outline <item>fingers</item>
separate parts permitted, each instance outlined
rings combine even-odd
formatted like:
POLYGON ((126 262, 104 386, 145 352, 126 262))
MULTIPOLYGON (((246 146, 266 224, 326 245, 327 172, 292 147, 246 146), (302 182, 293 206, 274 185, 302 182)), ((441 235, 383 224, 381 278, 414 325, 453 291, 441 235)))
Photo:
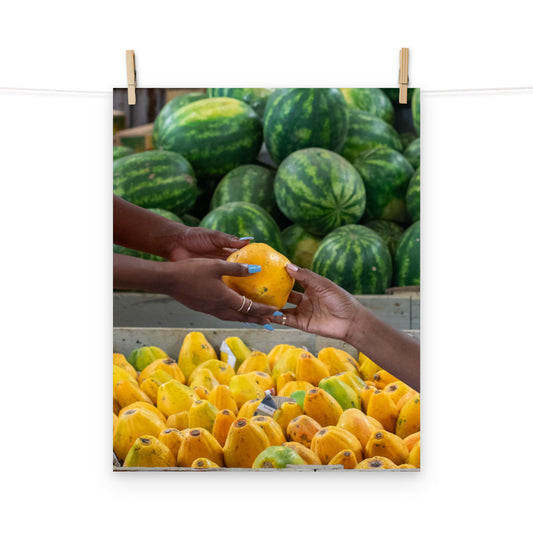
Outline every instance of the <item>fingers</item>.
POLYGON ((247 245, 253 237, 245 237, 241 238, 221 232, 213 230, 210 236, 212 244, 216 247, 221 248, 239 249, 247 245))
POLYGON ((304 297, 305 296, 301 293, 297 291, 291 291, 288 298, 288 302, 292 304, 299 305, 302 301, 304 297))
POLYGON ((289 327, 296 328, 298 327, 298 323, 296 315, 296 309, 283 309, 283 315, 279 316, 274 316, 270 317, 270 322, 274 323, 289 327))
POLYGON ((261 265, 251 265, 240 263, 230 262, 224 261, 220 261, 217 265, 217 271, 219 275, 225 275, 236 276, 241 277, 250 275, 261 271, 261 265))
POLYGON ((286 265, 286 269, 290 276, 296 280, 305 288, 311 286, 316 287, 320 287, 325 284, 330 282, 329 280, 307 269, 301 268, 293 264, 286 265))

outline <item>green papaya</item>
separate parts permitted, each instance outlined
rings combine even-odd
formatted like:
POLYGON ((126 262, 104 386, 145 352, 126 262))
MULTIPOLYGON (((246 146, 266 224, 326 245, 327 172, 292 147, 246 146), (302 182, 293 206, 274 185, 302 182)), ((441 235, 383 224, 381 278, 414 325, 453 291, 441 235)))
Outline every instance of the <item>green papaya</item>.
POLYGON ((290 397, 294 399, 300 406, 303 410, 304 405, 304 401, 306 392, 305 390, 297 390, 290 395, 290 397))
POLYGON ((252 468, 284 468, 288 465, 305 465, 306 463, 298 453, 294 449, 283 446, 270 446, 261 452, 256 458, 253 464, 252 468))
POLYGON ((319 387, 329 393, 339 403, 343 410, 354 408, 361 409, 361 402, 360 395, 338 378, 334 376, 333 376, 320 380, 319 387))

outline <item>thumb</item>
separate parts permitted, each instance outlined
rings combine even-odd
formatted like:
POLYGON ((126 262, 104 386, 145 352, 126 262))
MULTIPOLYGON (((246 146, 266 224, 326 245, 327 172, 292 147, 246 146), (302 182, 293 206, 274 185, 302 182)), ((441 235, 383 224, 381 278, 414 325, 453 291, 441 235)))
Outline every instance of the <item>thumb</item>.
POLYGON ((327 279, 307 269, 301 268, 291 263, 286 265, 286 269, 290 276, 300 283, 306 289, 308 286, 319 287, 323 285, 329 281, 327 279))
POLYGON ((249 243, 250 238, 246 238, 240 239, 238 237, 221 232, 217 231, 213 231, 210 235, 210 239, 212 243, 215 247, 222 248, 239 249, 243 247, 249 243))
POLYGON ((217 271, 219 275, 224 275, 237 276, 241 277, 250 275, 261 271, 261 266, 257 265, 252 265, 241 263, 229 261, 222 261, 222 260, 217 263, 217 271))

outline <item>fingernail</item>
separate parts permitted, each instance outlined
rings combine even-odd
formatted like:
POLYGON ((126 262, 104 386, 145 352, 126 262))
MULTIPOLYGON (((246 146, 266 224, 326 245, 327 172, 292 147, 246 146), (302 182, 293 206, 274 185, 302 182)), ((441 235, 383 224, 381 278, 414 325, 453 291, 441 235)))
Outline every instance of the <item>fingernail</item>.
POLYGON ((255 273, 257 273, 261 271, 261 266, 259 265, 248 265, 248 272, 252 274, 255 273))
POLYGON ((275 311, 273 314, 273 316, 283 316, 283 313, 279 311, 275 311))
POLYGON ((274 329, 270 324, 267 324, 263 325, 263 327, 264 328, 269 331, 273 331, 274 329))
POLYGON ((247 236, 249 237, 242 237, 237 240, 252 240, 255 238, 251 236, 247 236))
POLYGON ((293 271, 298 271, 299 269, 300 268, 291 263, 287 264, 286 268, 293 271))

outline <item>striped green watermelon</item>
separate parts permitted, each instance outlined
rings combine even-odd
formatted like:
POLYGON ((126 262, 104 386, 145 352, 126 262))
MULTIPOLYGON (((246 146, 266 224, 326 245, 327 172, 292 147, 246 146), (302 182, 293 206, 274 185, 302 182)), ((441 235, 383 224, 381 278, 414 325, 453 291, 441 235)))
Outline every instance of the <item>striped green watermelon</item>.
POLYGON ((218 97, 195 101, 175 110, 159 125, 158 146, 163 149, 180 153, 190 161, 199 180, 221 177, 232 169, 240 165, 253 162, 258 155, 262 142, 262 129, 260 117, 245 102, 232 98, 218 97))
POLYGON ((378 146, 386 146, 398 151, 402 151, 402 145, 400 137, 394 128, 384 121, 366 112, 350 109, 348 114, 349 120, 349 128, 345 144, 340 153, 344 157, 350 161, 352 161, 363 152, 378 146))
POLYGON ((261 207, 256 204, 245 202, 231 202, 218 207, 206 215, 200 223, 200 227, 216 230, 240 237, 245 237, 249 236, 254 238, 254 242, 266 243, 281 253, 285 253, 281 240, 280 230, 272 217, 261 207))
POLYGON ((194 171, 189 162, 179 154, 163 151, 149 151, 120 158, 113 163, 113 188, 115 194, 136 205, 147 208, 158 208, 170 210, 177 214, 185 214, 191 209, 196 200, 198 193, 194 171))
POLYGON ((342 225, 358 222, 365 210, 365 188, 362 180, 357 171, 341 156, 331 151, 321 148, 308 148, 294 152, 283 161, 276 174, 274 185, 276 201, 280 209, 288 218, 314 235, 322 236, 342 225))
POLYGON ((413 175, 410 180, 407 188, 406 199, 407 210, 412 221, 414 222, 420 220, 420 169, 417 169, 413 175))
POLYGON ((418 88, 414 90, 411 105, 413 119, 413 123, 416 133, 420 136, 420 89, 418 88))
MULTIPOLYGON (((144 252, 131 249, 119 245, 113 244, 113 253, 116 253, 149 260, 158 261, 163 261, 163 258, 144 252)), ((173 213, 163 209, 154 208, 148 210, 152 212, 176 222, 183 223, 183 221, 178 216, 173 213)))
POLYGON ((264 116, 264 136, 266 147, 274 162, 279 163, 285 159, 288 155, 298 150, 309 147, 319 147, 339 152, 344 144, 348 128, 347 107, 346 101, 339 89, 277 89, 268 100, 264 116))
POLYGON ((341 90, 350 108, 356 110, 365 111, 379 118, 392 125, 394 121, 394 108, 389 98, 381 89, 375 88, 342 88, 341 90))
POLYGON ((190 214, 186 214, 181 217, 183 223, 188 226, 191 227, 197 227, 200 223, 200 219, 190 214))
POLYGON ((377 233, 362 225, 349 224, 338 228, 324 238, 315 253, 312 264, 312 270, 317 273, 328 278, 352 294, 382 294, 390 284, 392 276, 392 263, 391 256, 386 244, 377 233))
POLYGON ((254 111, 258 114, 259 117, 263 117, 264 112, 267 100, 272 93, 274 89, 260 88, 207 88, 207 95, 210 97, 232 97, 243 101, 250 105, 254 111))
POLYGON ((409 145, 413 141, 418 138, 417 134, 413 131, 407 131, 400 134, 400 138, 402 142, 403 150, 405 150, 409 145))
POLYGON ((122 157, 133 154, 133 149, 129 147, 123 146, 114 146, 113 149, 113 161, 114 161, 122 157))
POLYGON ((387 147, 378 147, 362 153, 354 162, 354 166, 364 180, 366 194, 366 208, 364 220, 389 220, 402 224, 408 223, 409 219, 406 206, 405 197, 408 183, 414 171, 407 159, 400 153, 387 147))
POLYGON ((153 124, 152 140, 155 147, 159 147, 158 142, 160 125, 165 122, 167 118, 180 108, 190 103, 207 98, 208 94, 201 92, 191 92, 178 96, 177 96, 165 104, 158 114, 153 124))
POLYGON ((415 169, 419 168, 420 164, 420 137, 411 142, 407 148, 403 152, 404 156, 406 157, 413 167, 415 169))
POLYGON ((404 232, 404 228, 398 224, 385 220, 374 220, 363 224, 377 233, 383 240, 386 243, 392 258, 394 258, 395 253, 399 241, 404 232))
POLYGON ((321 241, 321 239, 311 234, 299 225, 295 224, 284 229, 281 233, 282 242, 286 250, 288 259, 293 263, 303 268, 311 268, 313 257, 321 241))
POLYGON ((420 285, 420 220, 410 226, 404 233, 398 245, 395 256, 394 277, 394 286, 415 286, 420 285))
POLYGON ((237 201, 241 201, 255 203, 262 207, 273 216, 277 213, 277 208, 274 193, 274 180, 275 174, 274 170, 259 165, 251 164, 240 166, 232 170, 218 183, 211 200, 211 210, 224 204, 237 201))

